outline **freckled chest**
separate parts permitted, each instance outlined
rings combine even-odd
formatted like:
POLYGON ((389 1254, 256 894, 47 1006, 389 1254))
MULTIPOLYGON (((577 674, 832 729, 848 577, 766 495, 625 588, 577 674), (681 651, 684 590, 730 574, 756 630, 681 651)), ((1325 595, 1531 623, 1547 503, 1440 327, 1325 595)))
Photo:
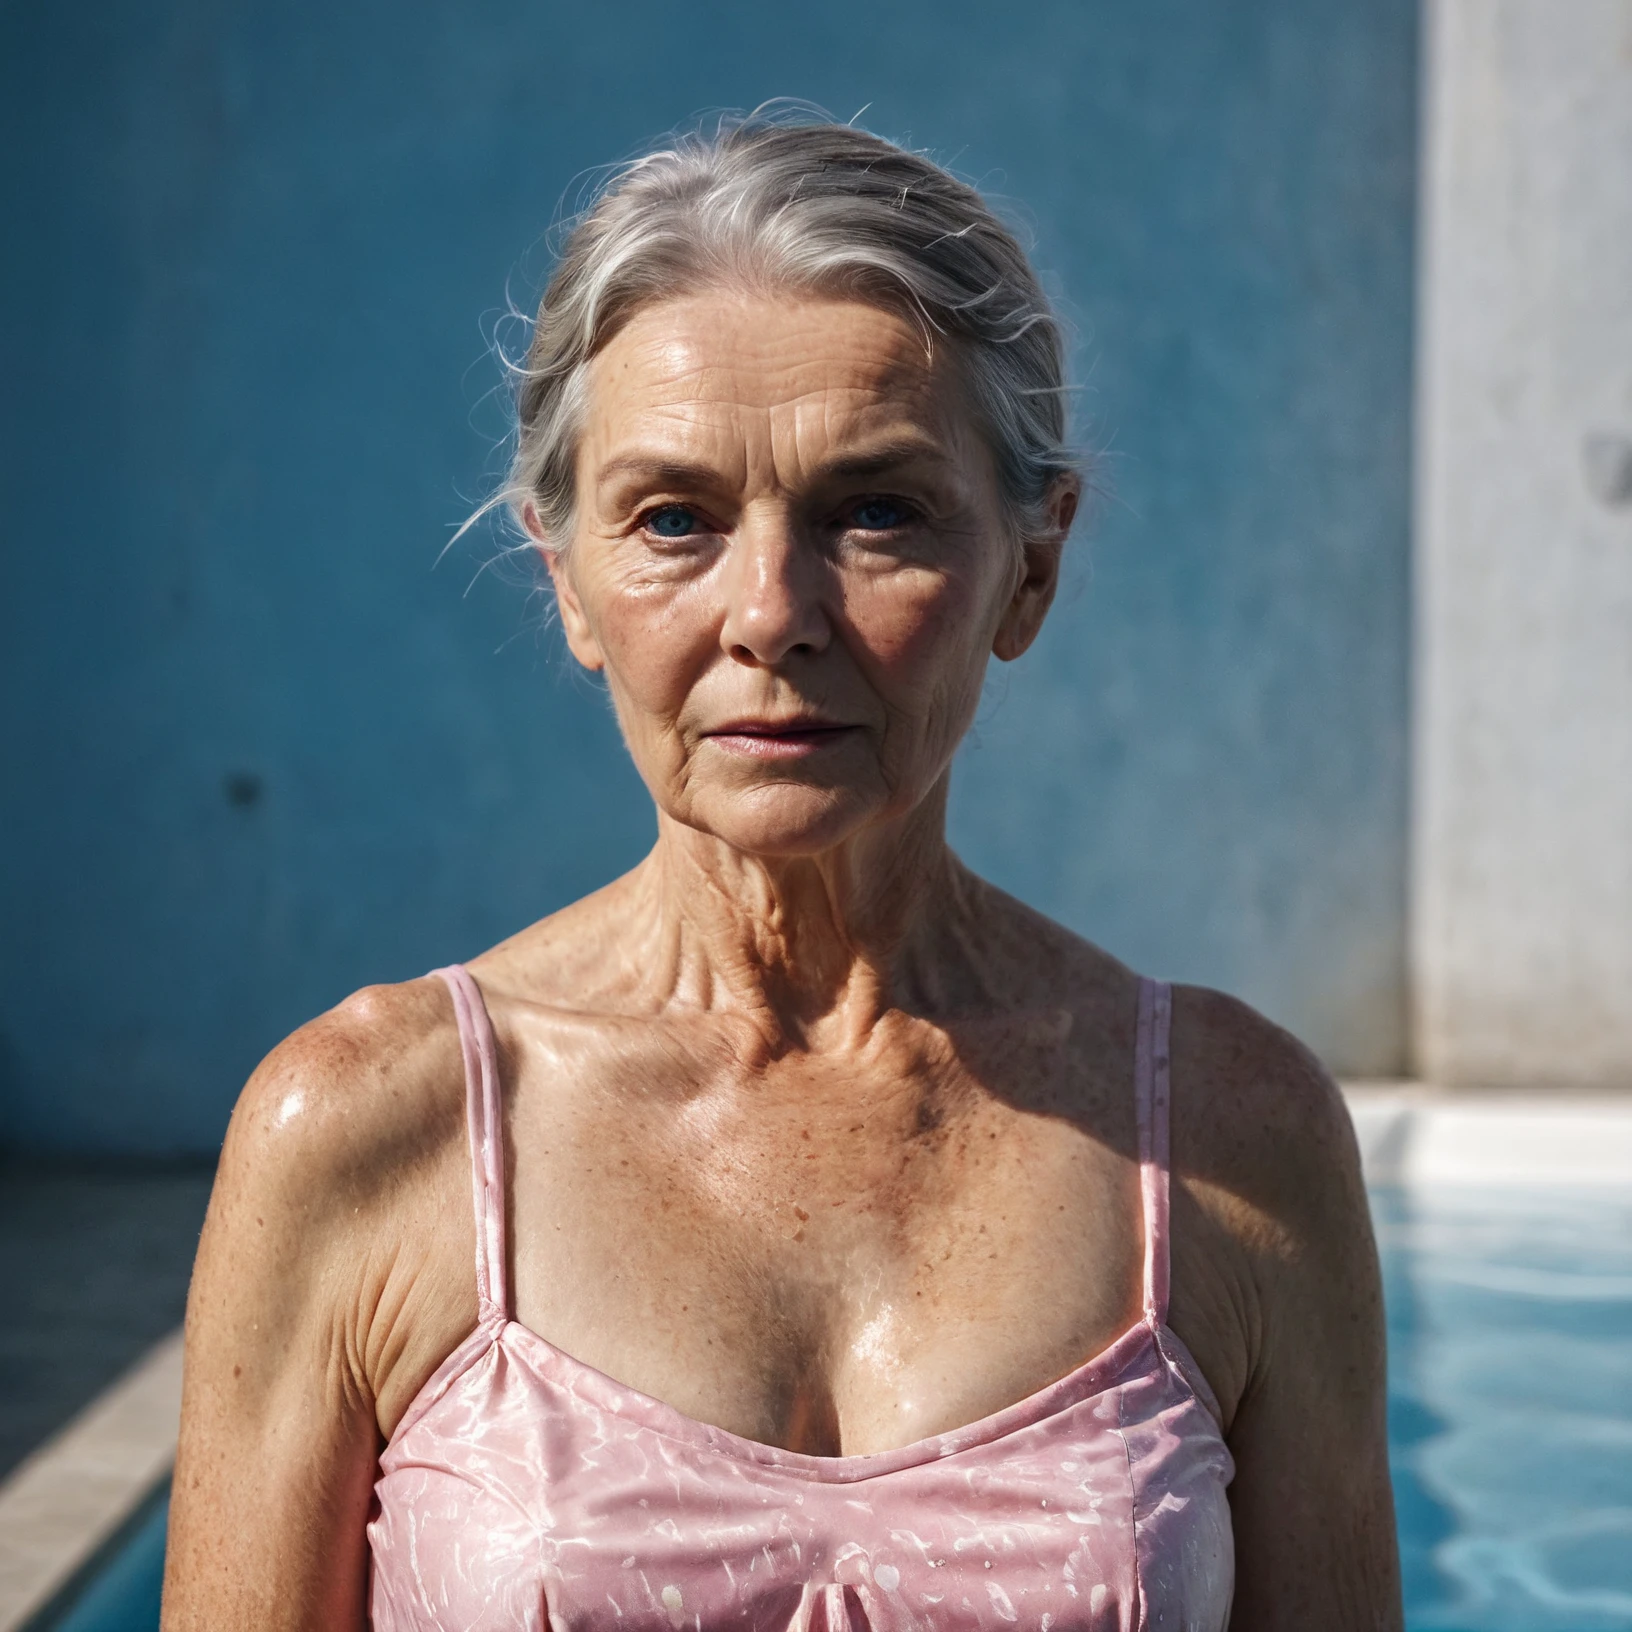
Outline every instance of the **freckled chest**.
POLYGON ((951 1039, 951 1046, 893 1045, 857 1062, 790 1057, 747 1070, 706 1047, 664 1059, 652 1082, 626 1057, 621 1085, 599 1074, 592 1059, 575 1083, 547 1085, 520 1071, 511 1114, 517 1316, 577 1357, 700 1418, 776 1443, 907 1439, 986 1414, 1072 1368, 1125 1326, 1136 1288, 1139 1239, 1135 1181, 1125 1154, 1121 1083, 1094 1084, 1059 1038, 1031 1026, 951 1039))

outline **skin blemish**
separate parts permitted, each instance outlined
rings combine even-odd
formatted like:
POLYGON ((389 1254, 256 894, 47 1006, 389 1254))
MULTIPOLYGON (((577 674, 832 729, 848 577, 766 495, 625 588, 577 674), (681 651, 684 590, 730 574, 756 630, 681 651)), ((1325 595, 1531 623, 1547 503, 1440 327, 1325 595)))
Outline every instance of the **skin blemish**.
POLYGON ((926 1135, 935 1131, 941 1126, 944 1119, 940 1109, 928 1100, 919 1102, 915 1115, 916 1131, 921 1135, 926 1135))

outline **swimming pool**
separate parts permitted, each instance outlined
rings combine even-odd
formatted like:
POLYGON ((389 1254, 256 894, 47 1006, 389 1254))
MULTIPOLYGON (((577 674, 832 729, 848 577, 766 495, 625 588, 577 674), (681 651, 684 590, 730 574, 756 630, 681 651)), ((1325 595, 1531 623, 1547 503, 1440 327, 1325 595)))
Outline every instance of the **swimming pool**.
POLYGON ((1375 1190, 1373 1200, 1389 1305, 1391 1441, 1409 1625, 1413 1632, 1622 1632, 1632 1629, 1632 1192, 1529 1190, 1501 1189, 1375 1190))
MULTIPOLYGON (((1501 1188, 1374 1189, 1372 1196, 1389 1304, 1390 1428, 1410 1632, 1632 1632, 1632 1191, 1501 1188)), ((66 1610, 33 1632, 153 1632, 157 1626, 165 1508, 162 1497, 132 1523, 66 1610)))

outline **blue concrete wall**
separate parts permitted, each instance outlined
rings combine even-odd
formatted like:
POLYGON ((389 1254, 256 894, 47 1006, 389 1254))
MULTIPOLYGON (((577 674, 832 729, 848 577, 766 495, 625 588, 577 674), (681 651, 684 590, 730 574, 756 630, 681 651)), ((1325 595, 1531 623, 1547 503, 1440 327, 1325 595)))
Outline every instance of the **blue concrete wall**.
POLYGON ((482 331, 574 176, 703 109, 799 95, 935 151, 990 188, 1023 201, 1079 329, 1088 413, 1116 489, 1038 652, 995 684, 958 778, 956 841, 990 875, 1153 972, 1217 982, 1259 1002, 1347 1069, 1389 1069, 1402 1053, 1409 337, 1415 22, 1412 0, 1044 0, 1019 9, 946 0, 567 5, 498 0, 89 1, 0 13, 4 556, 0 1141, 139 1152, 213 1148, 241 1079, 278 1036, 352 987, 466 955, 630 865, 652 825, 599 694, 568 676, 523 593, 436 555, 491 463, 482 331))

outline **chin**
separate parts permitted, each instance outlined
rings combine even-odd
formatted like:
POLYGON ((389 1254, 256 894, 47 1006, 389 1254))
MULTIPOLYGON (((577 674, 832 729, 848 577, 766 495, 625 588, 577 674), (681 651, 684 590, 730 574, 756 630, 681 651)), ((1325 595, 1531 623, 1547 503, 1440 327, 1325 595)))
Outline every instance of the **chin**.
POLYGON ((818 856, 838 846, 884 813, 869 802, 845 791, 783 786, 704 802, 686 818, 687 824, 743 853, 764 858, 785 860, 818 856))

